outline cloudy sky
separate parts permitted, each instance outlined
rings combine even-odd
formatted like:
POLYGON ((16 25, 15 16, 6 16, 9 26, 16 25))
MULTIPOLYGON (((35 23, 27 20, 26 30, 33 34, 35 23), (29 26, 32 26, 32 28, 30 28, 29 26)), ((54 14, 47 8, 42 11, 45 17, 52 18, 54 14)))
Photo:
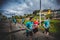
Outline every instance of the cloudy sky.
MULTIPOLYGON (((22 15, 27 13, 31 13, 35 10, 39 10, 40 8, 40 0, 0 0, 0 9, 2 13, 3 11, 3 14, 9 17, 9 16, 16 15, 22 15)), ((41 7, 42 11, 44 9, 50 9, 48 8, 55 9, 59 9, 60 7, 60 0, 41 0, 41 7)))

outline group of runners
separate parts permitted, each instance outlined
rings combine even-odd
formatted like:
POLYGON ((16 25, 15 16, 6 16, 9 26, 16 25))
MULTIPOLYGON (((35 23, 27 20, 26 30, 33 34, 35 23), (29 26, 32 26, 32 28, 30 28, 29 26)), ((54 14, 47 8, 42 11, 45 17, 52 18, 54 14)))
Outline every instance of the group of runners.
MULTIPOLYGON (((40 23, 37 18, 35 21, 33 18, 34 17, 30 17, 28 22, 26 22, 25 26, 27 27, 26 31, 26 35, 27 37, 30 36, 30 40, 32 40, 32 37, 34 33, 35 35, 38 31, 38 28, 40 23)), ((49 33, 50 21, 48 18, 45 18, 43 26, 44 26, 45 30, 44 34, 45 33, 47 35, 49 35, 49 33)), ((13 21, 16 25, 16 19, 12 19, 15 21, 13 21)), ((23 18, 23 20, 24 20, 24 19, 23 18)))

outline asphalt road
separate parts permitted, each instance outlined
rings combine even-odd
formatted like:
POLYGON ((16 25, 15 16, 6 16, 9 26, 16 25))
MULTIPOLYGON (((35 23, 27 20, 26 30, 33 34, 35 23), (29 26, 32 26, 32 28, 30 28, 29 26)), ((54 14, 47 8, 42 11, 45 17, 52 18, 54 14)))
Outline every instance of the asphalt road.
MULTIPOLYGON (((26 37, 26 32, 25 34, 26 30, 20 30, 20 27, 19 27, 12 23, 8 21, 6 22, 1 22, 0 25, 0 40, 29 40, 30 37, 26 37)), ((33 37, 32 35, 33 40, 56 40, 55 37, 51 36, 47 36, 40 31, 38 31, 38 33, 33 35, 33 37)), ((23 27, 23 25, 21 24, 19 25, 23 27)))

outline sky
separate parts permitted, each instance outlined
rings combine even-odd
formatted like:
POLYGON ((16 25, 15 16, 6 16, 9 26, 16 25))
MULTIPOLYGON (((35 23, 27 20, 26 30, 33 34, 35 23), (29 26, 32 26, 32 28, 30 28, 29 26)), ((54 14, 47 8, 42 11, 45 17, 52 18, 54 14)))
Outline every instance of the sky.
MULTIPOLYGON (((39 10, 40 8, 40 0, 0 0, 0 12, 1 12, 8 17, 12 16, 13 15, 19 15, 17 16, 22 15, 32 13, 33 13, 34 10, 39 10)), ((60 9, 60 0, 41 0, 41 7, 42 11, 44 9, 51 9, 49 8, 54 9, 60 9)))

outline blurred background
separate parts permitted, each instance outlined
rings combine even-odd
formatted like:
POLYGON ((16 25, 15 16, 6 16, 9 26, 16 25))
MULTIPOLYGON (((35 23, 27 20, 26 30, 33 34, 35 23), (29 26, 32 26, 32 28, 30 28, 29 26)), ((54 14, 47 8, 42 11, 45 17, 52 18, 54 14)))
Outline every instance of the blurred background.
MULTIPOLYGON (((39 26, 39 31, 41 32, 42 31, 43 32, 45 30, 43 26, 43 20, 45 20, 45 16, 46 17, 50 18, 50 27, 49 31, 51 36, 55 38, 57 39, 55 40, 60 40, 60 0, 0 0, 0 39, 2 40, 25 40, 23 38, 25 37, 22 33, 26 32, 24 31, 26 30, 22 31, 19 31, 19 27, 15 27, 17 26, 13 24, 12 19, 15 18, 18 20, 16 21, 22 23, 22 19, 26 19, 24 21, 24 23, 19 25, 24 26, 26 25, 22 25, 25 24, 26 24, 27 20, 28 22, 29 17, 33 16, 34 18, 33 17, 34 21, 37 17, 38 19, 41 23, 39 26), (20 36, 22 36, 21 39, 20 38, 20 36), (16 30, 17 30, 17 31, 16 32, 16 30)), ((44 40, 43 37, 41 39, 37 38, 37 39, 42 40, 40 39, 44 40)), ((52 39, 53 38, 49 39, 52 40, 52 39)), ((46 40, 48 40, 47 38, 46 40)), ((43 34, 43 33, 42 32, 42 34, 43 34)), ((40 34, 39 33, 39 35, 40 35, 40 34)), ((25 38, 25 39, 26 39, 27 38, 25 38)))

